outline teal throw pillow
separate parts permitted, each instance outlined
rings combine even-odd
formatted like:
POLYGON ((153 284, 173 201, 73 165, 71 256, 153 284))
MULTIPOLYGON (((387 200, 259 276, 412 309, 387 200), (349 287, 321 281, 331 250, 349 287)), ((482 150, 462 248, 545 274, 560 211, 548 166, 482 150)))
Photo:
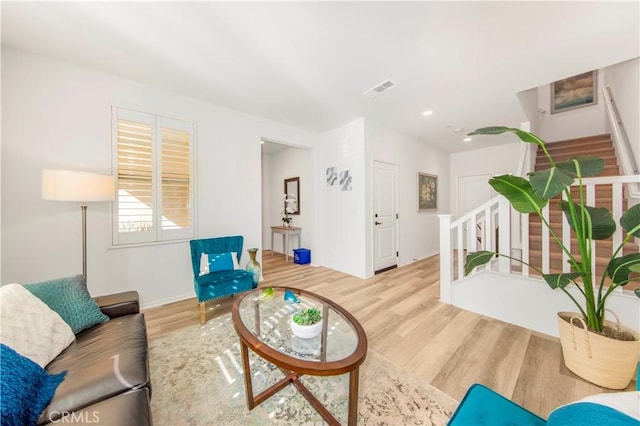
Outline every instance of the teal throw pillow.
POLYGON ((232 253, 228 252, 226 253, 222 253, 208 254, 209 260, 209 269, 210 273, 212 272, 225 271, 229 271, 234 270, 234 264, 233 260, 232 253))
POLYGON ((60 316, 70 327, 75 334, 94 325, 108 321, 109 317, 102 313, 96 302, 92 299, 85 285, 84 278, 80 275, 56 279, 39 283, 27 284, 24 287, 41 300, 60 316))
POLYGON ((1 386, 0 391, 1 396, 0 401, 1 418, 0 425, 35 425, 40 415, 51 401, 58 386, 64 379, 67 371, 54 375, 50 374, 37 364, 29 359, 23 356, 4 344, 0 344, 0 357, 2 361, 0 367, 1 386))

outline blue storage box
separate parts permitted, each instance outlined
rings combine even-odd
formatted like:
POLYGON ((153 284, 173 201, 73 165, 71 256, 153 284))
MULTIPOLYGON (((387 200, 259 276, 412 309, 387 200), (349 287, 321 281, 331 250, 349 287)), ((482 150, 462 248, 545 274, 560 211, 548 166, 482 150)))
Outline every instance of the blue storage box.
POLYGON ((303 248, 298 248, 300 249, 295 249, 293 250, 294 254, 294 262, 297 264, 308 264, 310 263, 311 253, 309 249, 303 248))

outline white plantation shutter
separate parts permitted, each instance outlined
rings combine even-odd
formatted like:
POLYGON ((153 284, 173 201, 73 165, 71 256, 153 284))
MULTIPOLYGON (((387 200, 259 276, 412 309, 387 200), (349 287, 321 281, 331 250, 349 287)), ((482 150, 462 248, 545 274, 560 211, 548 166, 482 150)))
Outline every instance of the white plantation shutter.
POLYGON ((160 188, 162 204, 161 209, 161 226, 162 232, 166 239, 189 238, 193 237, 193 179, 192 154, 193 124, 165 118, 160 118, 159 122, 161 141, 160 159, 161 179, 160 188))
POLYGON ((113 107, 114 144, 114 167, 116 171, 118 192, 117 201, 114 205, 114 244, 124 244, 163 241, 192 238, 194 234, 193 183, 192 155, 193 151, 193 124, 186 122, 121 108, 113 107))
POLYGON ((153 142, 152 128, 149 124, 123 120, 118 120, 117 150, 118 216, 118 232, 136 232, 153 230, 153 182, 152 178, 153 160, 152 146, 153 142))

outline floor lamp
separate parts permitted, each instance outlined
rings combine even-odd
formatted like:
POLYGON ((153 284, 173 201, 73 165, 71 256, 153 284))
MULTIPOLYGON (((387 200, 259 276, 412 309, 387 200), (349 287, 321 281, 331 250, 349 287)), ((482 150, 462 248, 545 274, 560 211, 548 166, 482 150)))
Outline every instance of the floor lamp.
POLYGON ((100 202, 113 201, 115 197, 115 188, 113 176, 78 171, 64 170, 53 170, 49 169, 42 171, 42 199, 60 201, 73 201, 81 203, 82 221, 82 252, 83 276, 86 284, 87 272, 86 239, 86 214, 88 202, 100 202))

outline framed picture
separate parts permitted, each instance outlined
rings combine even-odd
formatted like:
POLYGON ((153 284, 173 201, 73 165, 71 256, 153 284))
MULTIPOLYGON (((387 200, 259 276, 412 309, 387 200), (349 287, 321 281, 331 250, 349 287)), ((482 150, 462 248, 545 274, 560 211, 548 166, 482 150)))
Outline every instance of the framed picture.
POLYGON ((437 194, 438 193, 437 182, 438 176, 425 173, 417 172, 417 198, 418 212, 437 211, 437 194))
POLYGON ((597 104, 597 71, 592 71, 581 74, 551 83, 551 113, 553 114, 593 105, 597 104))

